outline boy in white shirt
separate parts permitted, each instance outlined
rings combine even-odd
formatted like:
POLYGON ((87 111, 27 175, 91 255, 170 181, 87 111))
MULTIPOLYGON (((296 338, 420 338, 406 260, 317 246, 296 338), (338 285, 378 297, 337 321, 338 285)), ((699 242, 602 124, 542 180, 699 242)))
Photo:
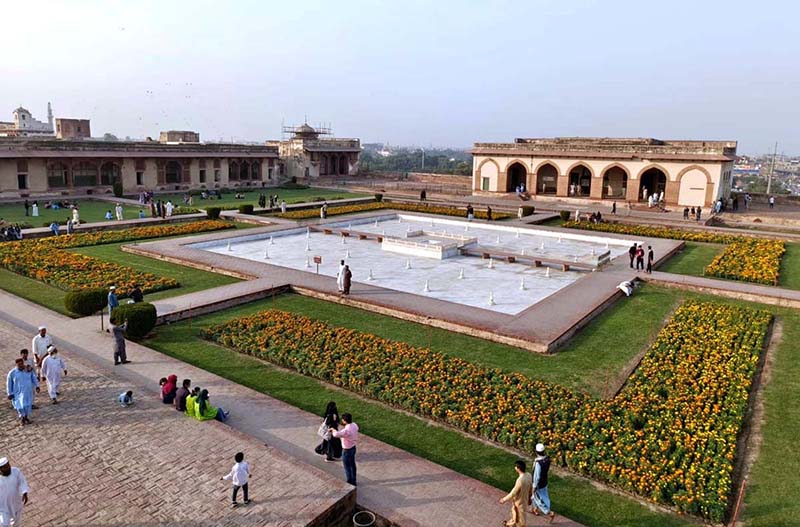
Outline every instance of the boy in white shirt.
POLYGON ((223 480, 231 479, 233 484, 232 491, 232 507, 238 507, 237 495, 240 488, 243 490, 244 504, 250 504, 248 493, 248 480, 250 476, 249 468, 249 464, 244 461, 244 454, 240 452, 235 455, 235 463, 229 473, 221 478, 223 480))

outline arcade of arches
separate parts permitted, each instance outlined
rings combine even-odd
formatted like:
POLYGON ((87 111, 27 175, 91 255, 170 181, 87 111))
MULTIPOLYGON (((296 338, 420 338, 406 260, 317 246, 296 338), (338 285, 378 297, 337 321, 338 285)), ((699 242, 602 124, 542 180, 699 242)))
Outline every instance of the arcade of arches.
POLYGON ((529 158, 516 158, 508 161, 497 157, 476 158, 473 180, 473 191, 494 192, 513 192, 523 184, 527 193, 535 195, 644 202, 652 195, 660 196, 662 192, 665 203, 690 206, 708 205, 725 192, 721 187, 722 175, 731 168, 726 165, 668 162, 662 164, 622 161, 592 161, 538 160, 529 158))
POLYGON ((319 159, 319 172, 321 176, 340 175, 349 175, 350 163, 347 154, 322 154, 319 159))

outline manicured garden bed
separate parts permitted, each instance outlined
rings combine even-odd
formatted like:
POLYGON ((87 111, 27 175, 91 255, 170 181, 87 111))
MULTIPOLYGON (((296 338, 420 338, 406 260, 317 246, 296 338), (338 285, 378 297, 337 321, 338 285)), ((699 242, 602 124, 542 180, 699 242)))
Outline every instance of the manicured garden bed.
POLYGON ((112 230, 0 243, 0 266, 18 274, 49 284, 66 291, 116 285, 120 296, 124 296, 138 283, 146 294, 179 286, 178 281, 138 270, 110 261, 105 261, 66 250, 72 248, 166 236, 183 235, 233 228, 232 223, 215 221, 196 222, 143 227, 121 230, 112 230))
MULTIPOLYGON (((466 208, 455 207, 417 203, 395 202, 373 202, 353 205, 333 206, 328 207, 328 216, 332 216, 389 209, 413 212, 466 218, 466 208)), ((281 217, 294 220, 319 218, 319 208, 298 210, 277 214, 281 217)), ((492 220, 501 220, 511 218, 510 214, 499 212, 493 212, 492 220)), ((486 209, 476 210, 474 214, 476 219, 487 219, 486 209)))
POLYGON ((690 302, 680 308, 645 356, 640 367, 617 397, 607 402, 552 384, 479 366, 438 353, 278 311, 269 311, 209 328, 204 336, 221 344, 388 403, 442 421, 476 435, 529 452, 538 440, 549 444, 560 464, 651 500, 718 522, 723 519, 730 494, 736 437, 742 424, 753 373, 771 317, 770 313, 725 305, 690 302))

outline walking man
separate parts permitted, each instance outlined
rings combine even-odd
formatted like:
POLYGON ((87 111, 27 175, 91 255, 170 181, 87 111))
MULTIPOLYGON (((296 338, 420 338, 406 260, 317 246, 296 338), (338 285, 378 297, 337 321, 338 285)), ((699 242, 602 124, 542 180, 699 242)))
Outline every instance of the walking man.
POLYGON ((637 249, 637 247, 635 243, 629 248, 628 254, 629 253, 630 264, 630 268, 633 269, 634 267, 634 260, 636 255, 637 249))
POLYGON ((114 365, 129 363, 126 356, 126 346, 124 334, 127 329, 127 319, 122 325, 116 325, 112 324, 111 328, 111 332, 114 339, 114 365))
POLYGON ((67 374, 66 366, 63 360, 59 355, 57 348, 54 346, 50 346, 48 356, 44 359, 41 370, 43 380, 47 381, 48 392, 53 404, 58 404, 57 397, 60 394, 58 390, 60 386, 62 378, 62 372, 65 377, 67 374))
POLYGON ((636 268, 637 272, 644 269, 644 250, 641 244, 636 248, 636 268))
POLYGON ((348 413, 344 413, 341 417, 341 421, 345 426, 340 430, 331 430, 332 436, 341 439, 343 450, 342 459, 347 483, 357 487, 356 460, 356 447, 358 440, 358 436, 359 426, 353 422, 352 414, 348 413))
POLYGON ((486 210, 487 217, 487 221, 491 221, 492 219, 492 211, 491 207, 487 205, 487 212, 486 210))
POLYGON ((235 463, 229 473, 221 478, 221 480, 232 480, 232 507, 238 507, 237 495, 240 488, 243 492, 243 502, 245 505, 250 503, 248 492, 248 482, 250 475, 248 463, 244 461, 244 453, 238 452, 235 456, 235 463))
POLYGON ((550 524, 554 520, 555 514, 551 509, 550 499, 548 489, 548 476, 550 465, 550 459, 545 453, 545 446, 540 443, 535 446, 536 454, 536 458, 534 462, 534 467, 531 498, 533 506, 531 512, 536 515, 543 514, 548 515, 550 524))
POLYGON ((471 204, 468 204, 466 211, 467 220, 471 222, 474 218, 474 210, 471 204))
POLYGON ((11 466, 7 457, 2 457, 0 460, 0 526, 8 526, 21 527, 23 507, 28 504, 28 495, 29 489, 27 481, 21 471, 16 467, 11 466))
POLYGON ((526 463, 520 459, 515 462, 515 470, 518 475, 514 486, 510 493, 500 499, 500 504, 511 501, 511 518, 503 524, 509 527, 524 527, 527 525, 525 515, 525 510, 527 506, 531 501, 531 496, 532 480, 531 475, 526 472, 526 463))
POLYGON ((113 309, 119 306, 118 298, 115 292, 116 288, 115 286, 110 286, 107 298, 107 302, 109 310, 109 322, 111 321, 112 313, 113 309))
POLYGON ((34 391, 39 392, 39 384, 36 376, 33 371, 28 371, 22 358, 16 358, 15 363, 16 367, 8 373, 6 386, 7 398, 12 401, 12 405, 17 412, 20 426, 31 423, 29 417, 32 409, 34 396, 34 391))
POLYGON ((343 295, 348 296, 350 292, 352 281, 352 273, 348 265, 345 265, 343 272, 343 295))
POLYGON ((337 287, 339 292, 342 293, 344 290, 344 271, 346 266, 345 264, 345 260, 340 260, 339 269, 337 273, 337 287))
POLYGON ((647 263, 646 272, 648 274, 652 274, 652 270, 654 259, 654 252, 651 246, 648 245, 647 263))
POLYGON ((40 378, 40 372, 43 360, 47 355, 49 347, 53 345, 52 337, 47 334, 47 328, 44 326, 39 326, 37 335, 33 337, 31 347, 36 365, 36 372, 37 378, 40 378))
POLYGON ((123 220, 123 208, 121 204, 117 203, 115 207, 115 211, 116 219, 119 221, 123 220))

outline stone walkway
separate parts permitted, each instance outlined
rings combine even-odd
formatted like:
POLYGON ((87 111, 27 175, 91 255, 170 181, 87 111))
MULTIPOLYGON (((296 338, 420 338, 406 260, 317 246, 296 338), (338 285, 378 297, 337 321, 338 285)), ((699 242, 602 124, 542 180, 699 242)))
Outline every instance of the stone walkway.
MULTIPOLYGON (((41 526, 145 526, 164 525, 225 526, 322 526, 338 519, 326 511, 348 516, 355 505, 355 490, 341 480, 217 422, 198 422, 159 402, 154 391, 158 383, 145 387, 90 364, 71 345, 59 346, 69 373, 63 380, 59 405, 49 404, 44 385, 36 399, 41 408, 34 411, 31 425, 20 428, 15 424, 16 413, 6 407, 0 414, 0 452, 24 472, 31 488, 29 505, 25 509, 25 524, 41 526), (244 451, 251 466, 251 506, 230 509, 230 483, 218 480, 230 470, 235 452, 244 451), (129 388, 134 390, 135 405, 129 408, 118 407, 116 396, 129 388)), ((30 346, 30 329, 0 320, 0 358, 7 367, 18 354, 20 348, 30 346)))
MULTIPOLYGON (((137 386, 145 399, 149 392, 154 399, 158 379, 173 373, 209 390, 213 402, 231 411, 228 425, 336 478, 343 478, 341 465, 326 463, 312 452, 318 441, 316 434, 321 418, 262 394, 134 343, 128 343, 128 356, 134 362, 122 367, 112 365, 112 343, 109 335, 99 331, 98 322, 94 317, 73 320, 1 291, 0 302, 4 307, 0 318, 32 334, 36 325, 46 324, 67 360, 79 359, 87 362, 99 373, 110 377, 117 386, 137 386)), ((361 421, 362 435, 358 457, 359 483, 357 500, 359 504, 403 527, 433 526, 450 527, 497 525, 508 513, 508 506, 497 504, 504 492, 369 437, 369 422, 361 421)), ((306 488, 287 479, 283 486, 286 496, 305 495, 306 488)), ((191 461, 179 460, 171 470, 179 476, 196 464, 193 456, 191 461)), ((175 421, 194 427, 187 435, 198 435, 199 429, 192 420, 180 418, 175 421)), ((150 489, 158 489, 155 483, 169 477, 160 474, 143 484, 150 489)), ((71 505, 64 495, 78 487, 73 483, 66 483, 60 501, 71 505)), ((114 450, 114 441, 102 445, 102 452, 109 456, 114 450)), ((554 525, 579 525, 559 516, 554 525)), ((214 474, 225 468, 227 455, 213 469, 214 474)), ((545 520, 529 516, 529 525, 542 525, 545 520)), ((202 487, 199 493, 205 501, 211 491, 202 487)), ((135 444, 126 438, 120 442, 124 449, 135 444)), ((153 404, 142 400, 142 406, 160 406, 156 399, 153 404)), ((101 512, 106 504, 93 502, 101 512)), ((281 500, 270 499, 270 507, 281 500)), ((159 444, 172 444, 162 438, 159 444)), ((87 423, 85 415, 78 422, 87 423)), ((122 471, 119 476, 124 479, 127 473, 122 471)), ((222 442, 214 435, 210 440, 222 442)), ((12 456, 21 455, 19 451, 13 451, 12 456)), ((558 498, 554 496, 556 511, 558 498)))

